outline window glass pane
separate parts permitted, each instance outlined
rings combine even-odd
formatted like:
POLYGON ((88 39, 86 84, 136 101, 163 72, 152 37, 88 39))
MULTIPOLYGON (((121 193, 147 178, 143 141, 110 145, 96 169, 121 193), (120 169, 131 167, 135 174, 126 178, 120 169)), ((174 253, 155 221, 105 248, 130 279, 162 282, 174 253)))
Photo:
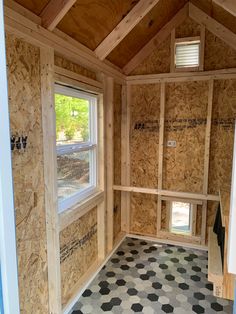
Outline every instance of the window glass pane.
POLYGON ((55 94, 55 101, 56 123, 56 127, 57 145, 62 145, 88 141, 90 137, 89 126, 89 109, 90 111, 89 101, 85 99, 75 97, 71 97, 59 94, 55 94))
POLYGON ((59 201, 64 200, 85 189, 93 185, 92 179, 90 175, 90 171, 93 152, 92 149, 88 151, 76 152, 60 155, 57 156, 57 164, 58 186, 58 193, 59 201))
POLYGON ((179 202, 172 202, 172 222, 171 231, 173 232, 190 233, 191 231, 191 204, 187 203, 179 202))

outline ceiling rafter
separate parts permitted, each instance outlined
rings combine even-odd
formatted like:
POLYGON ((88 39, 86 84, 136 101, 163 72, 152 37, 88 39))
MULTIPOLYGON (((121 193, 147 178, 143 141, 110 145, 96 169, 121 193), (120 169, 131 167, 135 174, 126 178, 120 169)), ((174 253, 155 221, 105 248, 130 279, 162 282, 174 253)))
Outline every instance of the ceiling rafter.
POLYGON ((213 18, 191 3, 189 3, 189 16, 196 22, 203 25, 211 32, 216 36, 218 37, 227 44, 231 47, 236 50, 236 34, 231 31, 213 18))
POLYGON ((189 7, 189 3, 186 3, 184 7, 180 9, 177 13, 160 31, 142 48, 129 62, 123 69, 123 72, 127 75, 131 73, 137 66, 151 54, 154 50, 159 45, 169 36, 171 32, 174 28, 179 26, 188 16, 189 7))
POLYGON ((46 28, 51 31, 54 29, 66 14, 69 11, 76 1, 77 0, 50 0, 40 15, 42 19, 42 26, 46 28))
POLYGON ((220 6, 227 11, 233 15, 236 16, 236 1, 234 0, 213 0, 214 3, 220 6))
POLYGON ((135 6, 127 15, 113 30, 99 45, 95 50, 95 53, 99 59, 104 60, 110 53, 126 36, 144 17, 160 0, 140 0, 135 6))

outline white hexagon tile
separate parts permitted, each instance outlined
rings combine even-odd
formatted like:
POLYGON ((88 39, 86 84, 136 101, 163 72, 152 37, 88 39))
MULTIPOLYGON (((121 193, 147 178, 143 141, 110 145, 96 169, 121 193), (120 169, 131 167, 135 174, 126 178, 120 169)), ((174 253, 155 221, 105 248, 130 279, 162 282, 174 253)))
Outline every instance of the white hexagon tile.
POLYGON ((72 311, 73 314, 90 313, 94 314, 105 313, 125 314, 138 313, 150 314, 163 313, 186 314, 195 313, 199 314, 203 313, 210 314, 216 313, 227 314, 232 314, 233 310, 233 303, 230 301, 214 297, 212 284, 207 279, 207 252, 180 247, 167 245, 159 245, 155 246, 153 242, 145 241, 131 238, 127 238, 113 255, 78 301, 72 311))

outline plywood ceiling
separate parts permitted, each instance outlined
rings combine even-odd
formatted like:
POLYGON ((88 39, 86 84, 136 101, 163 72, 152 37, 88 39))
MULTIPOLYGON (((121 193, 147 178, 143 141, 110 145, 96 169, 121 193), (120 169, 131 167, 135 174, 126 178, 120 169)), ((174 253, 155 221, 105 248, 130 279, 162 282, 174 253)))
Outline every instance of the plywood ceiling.
POLYGON ((190 0, 191 4, 192 3, 202 10, 210 16, 229 29, 235 33, 236 33, 236 18, 228 12, 221 7, 216 4, 211 0, 190 0))
POLYGON ((157 32, 178 12, 185 4, 189 0, 161 0, 143 19, 124 39, 111 53, 108 57, 109 61, 113 62, 113 63, 122 68, 126 65, 157 32))
MULTIPOLYGON (((73 6, 58 25, 57 27, 62 31, 92 50, 94 50, 131 10, 137 4, 139 0, 77 0, 73 6)), ((236 18, 221 7, 217 5, 211 0, 161 0, 141 21, 121 42, 108 56, 107 59, 116 65, 122 68, 130 61, 155 34, 184 6, 186 2, 190 1, 220 23, 235 33, 236 33, 236 18)), ((15 0, 20 4, 34 13, 39 15, 50 0, 15 0)))
POLYGON ((50 0, 16 0, 17 4, 18 3, 29 10, 37 15, 41 15, 40 14, 49 1, 50 0))
POLYGON ((129 12, 138 2, 138 0, 121 0, 123 1, 115 0, 77 0, 77 1, 69 12, 65 16, 62 21, 58 24, 58 28, 89 48, 93 50, 100 44, 103 40, 115 27, 129 12))

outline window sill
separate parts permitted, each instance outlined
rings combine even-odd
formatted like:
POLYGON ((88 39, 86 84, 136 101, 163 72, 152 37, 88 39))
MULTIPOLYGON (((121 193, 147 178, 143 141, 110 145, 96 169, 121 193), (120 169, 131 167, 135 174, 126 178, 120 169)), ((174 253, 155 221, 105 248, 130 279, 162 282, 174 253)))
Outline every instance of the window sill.
POLYGON ((104 191, 97 191, 85 199, 77 203, 70 208, 63 212, 59 213, 59 228, 60 232, 62 230, 87 213, 89 211, 104 201, 104 191))

